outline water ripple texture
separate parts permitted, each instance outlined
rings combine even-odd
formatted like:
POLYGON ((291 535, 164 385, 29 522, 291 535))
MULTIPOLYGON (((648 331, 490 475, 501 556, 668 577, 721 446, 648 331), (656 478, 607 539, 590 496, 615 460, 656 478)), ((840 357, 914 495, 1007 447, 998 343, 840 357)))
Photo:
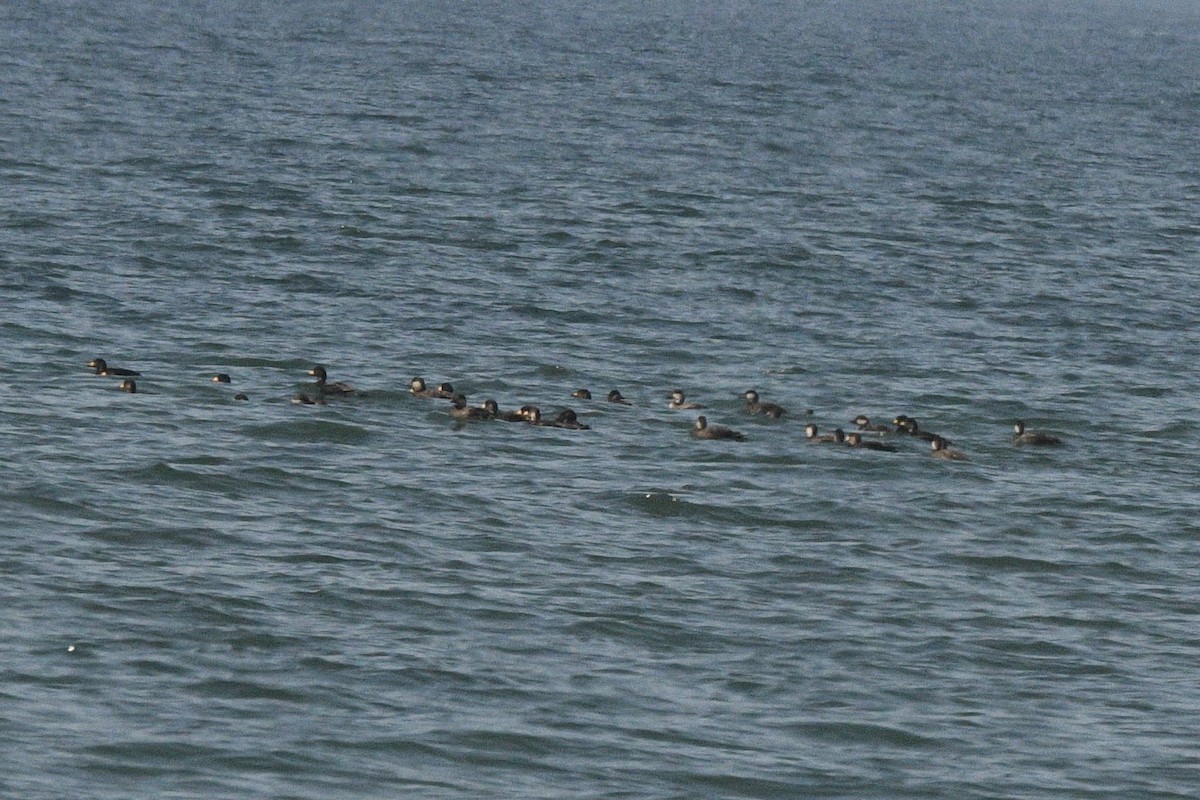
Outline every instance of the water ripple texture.
POLYGON ((1197 421, 1200 75, 1200 11, 1185 3, 734 3, 430 3, 9 3, 0 35, 1 419, 5 660, 0 668, 0 796, 27 798, 727 798, 1193 798, 1196 789, 1197 421), (449 400, 411 393, 413 377, 509 411, 535 405, 545 421, 570 408, 587 429, 455 417, 449 400), (860 413, 883 425, 856 448, 806 438, 853 431, 860 413), (85 366, 95 357, 136 372, 136 393, 85 366), (1013 444, 1015 421, 1062 438, 1059 448, 1013 444), (696 415, 743 433, 744 441, 694 438, 696 415), (781 418, 746 412, 749 389, 786 410, 781 418), (944 436, 965 459, 936 458, 926 432, 944 436), (314 365, 353 394, 316 385, 314 365), (704 409, 669 409, 675 389, 704 409))

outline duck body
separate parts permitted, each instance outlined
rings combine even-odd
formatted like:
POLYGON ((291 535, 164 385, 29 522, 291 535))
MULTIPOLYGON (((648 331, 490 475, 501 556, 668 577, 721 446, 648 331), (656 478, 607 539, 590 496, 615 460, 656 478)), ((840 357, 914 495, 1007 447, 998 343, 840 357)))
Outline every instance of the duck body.
POLYGON ((785 409, 775 403, 767 402, 762 402, 756 390, 751 389, 746 391, 743 395, 746 401, 745 409, 746 413, 755 414, 762 414, 777 419, 781 417, 786 413, 785 409))
POLYGON ((93 369, 96 375, 108 377, 113 376, 125 376, 132 377, 139 376, 142 374, 135 370, 117 367, 109 367, 104 358, 95 358, 87 363, 87 366, 93 369))
POLYGON ((850 423, 855 425, 858 431, 872 433, 882 433, 889 432, 893 429, 885 425, 872 423, 869 417, 861 413, 850 423))
POLYGON ((328 382, 326 369, 321 365, 316 365, 308 371, 308 375, 312 376, 316 378, 316 388, 318 393, 323 395, 340 396, 354 394, 357 390, 352 386, 344 382, 328 382))
POLYGON ((569 408, 561 410, 550 424, 554 427, 573 430, 589 430, 590 426, 579 421, 574 410, 569 408))
POLYGON ((744 441, 746 437, 742 433, 726 427, 714 425, 709 426, 705 416, 698 416, 690 434, 695 438, 709 440, 725 440, 744 441))
POLYGON ((423 378, 419 377, 413 377, 410 382, 410 392, 415 396, 420 397, 431 398, 436 396, 435 391, 428 388, 423 378))
POLYGON ((841 444, 845 442, 845 435, 843 430, 839 428, 835 430, 833 434, 819 434, 818 426, 814 423, 809 423, 806 427, 806 441, 812 444, 825 443, 836 443, 841 444))
POLYGON ((425 380, 420 377, 413 377, 410 382, 410 391, 414 396, 427 398, 452 399, 456 393, 451 384, 447 383, 442 383, 437 387, 432 389, 427 387, 425 380))
POLYGON ((466 396, 460 393, 453 395, 451 407, 449 412, 450 416, 458 420, 471 421, 476 421, 487 420, 492 418, 491 414, 485 408, 468 406, 466 396))
POLYGON ((631 405, 630 402, 623 397, 619 390, 613 389, 607 394, 607 401, 611 403, 626 405, 631 405))
POLYGON ((525 417, 521 411, 501 411, 498 406, 497 402, 493 399, 487 399, 483 405, 483 409, 487 411, 492 419, 509 422, 526 421, 525 417))
POLYGON ((522 407, 522 412, 528 425, 546 427, 554 426, 552 421, 543 419, 541 415, 540 408, 532 405, 522 407))
POLYGON ((695 410, 705 408, 704 405, 693 402, 687 401, 683 391, 678 389, 672 392, 668 405, 669 408, 675 410, 695 410))
POLYGON ((571 397, 577 399, 581 399, 592 400, 592 394, 587 388, 579 388, 572 392, 571 397))
POLYGON ((1017 420, 1014 425, 1014 429, 1013 440, 1014 444, 1044 446, 1059 446, 1064 443, 1060 438, 1049 434, 1037 431, 1029 431, 1025 429, 1025 425, 1023 421, 1017 420))
POLYGON ((896 448, 890 445, 880 442, 872 440, 864 440, 858 431, 846 435, 845 444, 851 447, 887 452, 896 452, 896 448))
POLYGON ((916 419, 901 415, 894 421, 896 425, 896 431, 922 440, 931 442, 937 439, 942 440, 946 445, 954 444, 951 440, 932 432, 921 429, 916 419))
POLYGON ((940 437, 936 437, 931 440, 931 455, 935 458, 950 460, 967 460, 967 457, 961 451, 950 449, 946 440, 940 437))

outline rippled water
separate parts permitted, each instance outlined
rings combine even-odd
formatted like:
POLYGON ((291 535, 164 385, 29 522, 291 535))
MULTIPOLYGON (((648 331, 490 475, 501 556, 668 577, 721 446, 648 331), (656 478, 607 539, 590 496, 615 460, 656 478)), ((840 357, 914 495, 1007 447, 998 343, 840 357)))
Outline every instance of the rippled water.
POLYGON ((1189 798, 1197 779, 1197 413, 1200 12, 1186 3, 728 3, 347 4, 8 3, 0 36, 0 265, 5 533, 0 795, 17 797, 1189 798), (903 412, 953 439, 969 461, 935 461, 923 441, 891 435, 896 454, 806 444, 809 415, 825 431, 863 411, 884 422, 903 412), (590 431, 452 422, 445 404, 406 391, 414 374, 511 407, 576 408, 590 431), (700 442, 687 435, 696 414, 665 407, 677 387, 747 442, 700 442), (317 362, 361 394, 311 407, 291 403, 317 362), (1066 439, 1062 449, 1013 448, 1008 435, 1017 417, 1066 439), (143 372, 134 395, 83 366, 96 355, 143 372), (780 421, 743 414, 741 393, 752 387, 790 410, 780 421), (632 405, 600 399, 617 387, 632 405))

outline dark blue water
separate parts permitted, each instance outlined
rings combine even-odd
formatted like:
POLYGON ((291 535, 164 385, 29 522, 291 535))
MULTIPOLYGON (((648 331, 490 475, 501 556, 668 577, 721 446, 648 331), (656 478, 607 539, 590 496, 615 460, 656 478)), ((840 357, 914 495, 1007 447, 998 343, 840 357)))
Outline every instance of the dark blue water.
POLYGON ((1192 798, 1198 779, 1196 466, 1200 264, 1200 11, 1190 3, 727 3, 2 4, 0 101, 0 418, 4 660, 0 667, 0 794, 6 797, 537 798, 1192 798), (894 453, 806 443, 804 423, 846 428, 858 412, 885 423, 901 413, 952 439, 967 461, 934 460, 926 441, 888 434, 894 453), (575 408, 590 431, 451 420, 448 403, 408 393, 413 375, 507 407, 575 408), (666 408, 675 387, 747 441, 697 441, 688 435, 697 412, 666 408), (317 362, 360 392, 322 405, 295 405, 317 362), (95 356, 141 372, 135 395, 84 367, 95 356), (1012 445, 1015 419, 1065 439, 1058 449, 1012 445), (789 411, 780 421, 744 413, 741 394, 751 387, 789 411), (632 405, 603 401, 617 387, 632 405))

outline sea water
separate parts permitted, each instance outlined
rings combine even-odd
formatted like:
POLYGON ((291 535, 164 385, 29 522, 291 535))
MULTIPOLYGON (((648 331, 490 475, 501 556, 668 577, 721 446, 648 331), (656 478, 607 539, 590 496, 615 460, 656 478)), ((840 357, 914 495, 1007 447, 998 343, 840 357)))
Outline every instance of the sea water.
POLYGON ((1200 9, 1188 2, 916 2, 146 3, 6 3, 0 34, 0 380, 0 506, 4 510, 0 795, 16 798, 1192 798, 1200 781, 1197 427, 1200 267, 1200 9), (414 375, 504 407, 574 408, 590 431, 451 420, 448 403, 410 394, 414 375), (901 413, 952 440, 968 461, 939 461, 917 437, 879 435, 896 453, 807 444, 803 426, 848 429, 859 412, 885 424, 901 413), (306 406, 316 363, 359 392, 306 406), (84 366, 95 356, 140 372, 135 395, 84 366), (688 434, 697 414, 745 433, 746 442, 695 440, 688 434), (1064 439, 1057 449, 1013 446, 1015 420, 1064 439), (749 388, 788 409, 780 421, 744 413, 749 388), (668 410, 674 388, 706 409, 668 410))

